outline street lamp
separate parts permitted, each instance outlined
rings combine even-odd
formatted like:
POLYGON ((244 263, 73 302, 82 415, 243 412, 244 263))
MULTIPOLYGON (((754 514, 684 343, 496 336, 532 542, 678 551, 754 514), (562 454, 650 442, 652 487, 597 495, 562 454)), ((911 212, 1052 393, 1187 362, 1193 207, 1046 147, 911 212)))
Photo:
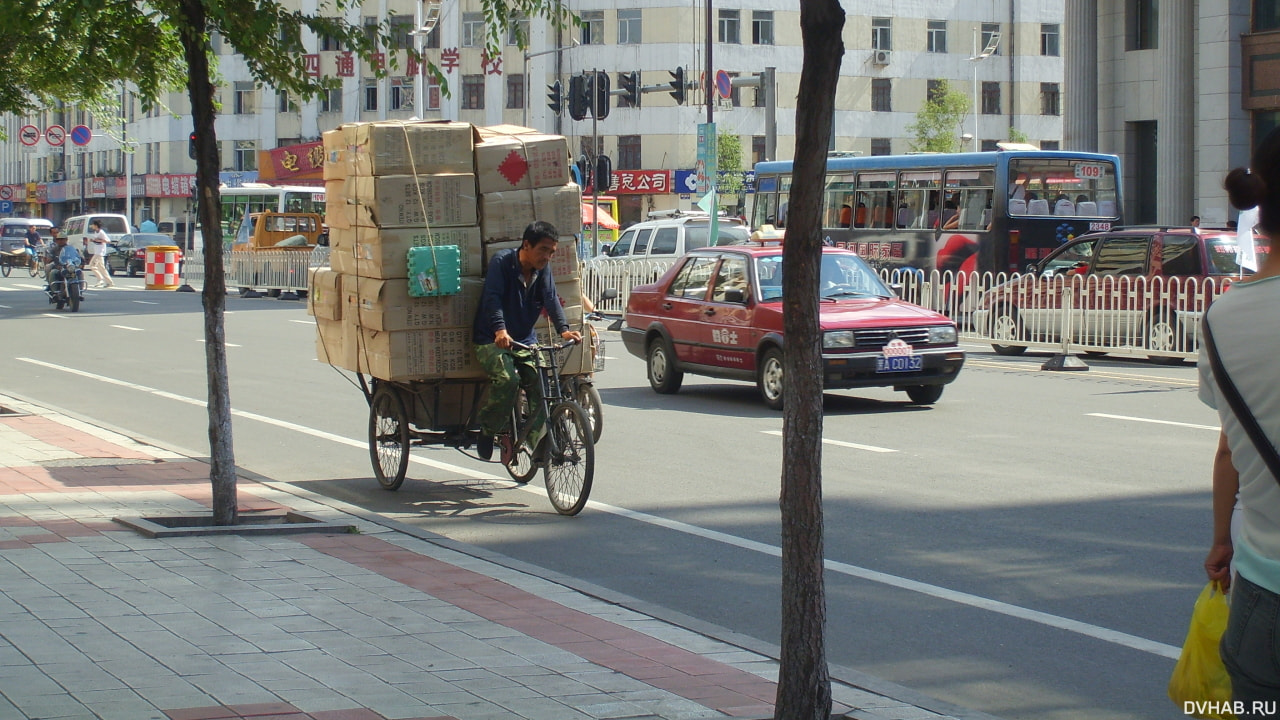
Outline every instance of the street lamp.
POLYGON ((992 32, 984 50, 980 54, 977 48, 980 28, 975 26, 973 37, 973 55, 969 59, 973 67, 973 105, 974 117, 973 140, 975 153, 980 150, 980 136, 978 125, 980 109, 979 102, 978 67, 980 62, 994 54, 998 47, 1000 39, 1000 32, 992 32))
POLYGON ((419 59, 418 71, 415 77, 414 93, 415 114, 420 118, 425 118, 425 83, 424 79, 425 69, 425 64, 422 59, 425 48, 427 36, 434 30, 438 23, 441 15, 441 0, 423 0, 415 5, 415 23, 416 29, 408 33, 414 38, 415 50, 419 59))

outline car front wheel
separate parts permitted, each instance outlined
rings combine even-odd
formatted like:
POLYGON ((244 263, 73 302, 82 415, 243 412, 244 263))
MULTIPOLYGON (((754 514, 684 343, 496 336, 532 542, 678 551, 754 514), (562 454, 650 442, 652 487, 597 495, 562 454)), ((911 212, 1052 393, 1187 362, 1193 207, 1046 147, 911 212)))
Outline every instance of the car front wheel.
POLYGON ((911 402, 917 404, 931 404, 937 402, 943 394, 944 385, 924 385, 922 386, 907 386, 905 390, 911 402))
POLYGON ((758 389, 767 407, 774 410, 783 410, 783 356, 781 350, 777 348, 771 348, 764 355, 759 367, 758 380, 758 389))
POLYGON ((679 390, 683 379, 683 372, 675 367, 674 353, 669 342, 662 338, 655 338, 649 345, 647 355, 647 372, 649 381, 653 390, 661 394, 674 394, 679 390))

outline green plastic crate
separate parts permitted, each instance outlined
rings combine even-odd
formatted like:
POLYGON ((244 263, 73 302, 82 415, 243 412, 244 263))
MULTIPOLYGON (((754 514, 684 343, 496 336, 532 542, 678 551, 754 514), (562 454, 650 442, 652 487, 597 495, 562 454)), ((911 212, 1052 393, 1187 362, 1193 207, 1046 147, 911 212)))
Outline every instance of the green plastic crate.
POLYGON ((457 245, 443 245, 441 246, 422 246, 409 248, 407 260, 408 264, 409 295, 415 297, 450 295, 460 293, 460 251, 457 245))

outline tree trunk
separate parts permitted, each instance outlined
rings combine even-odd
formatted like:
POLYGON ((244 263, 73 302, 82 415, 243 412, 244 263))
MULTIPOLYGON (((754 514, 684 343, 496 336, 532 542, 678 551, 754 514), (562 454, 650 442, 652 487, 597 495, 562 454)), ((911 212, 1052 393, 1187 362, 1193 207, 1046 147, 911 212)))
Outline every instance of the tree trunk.
POLYGON ((823 429, 821 336, 819 324, 818 282, 822 251, 821 222, 827 151, 834 118, 834 101, 843 51, 842 36, 845 14, 837 0, 801 0, 801 23, 804 52, 796 116, 797 138, 784 253, 784 442, 781 506, 782 588, 781 662, 774 716, 780 720, 828 720, 832 703, 830 681, 825 652, 825 609, 823 517, 821 482, 821 440, 823 429))
POLYGON ((215 122, 214 89, 210 79, 205 9, 202 0, 180 0, 185 21, 180 31, 189 72, 188 87, 196 136, 198 215, 203 239, 205 276, 202 296, 205 318, 205 339, 212 491, 214 525, 234 525, 237 517, 237 491, 224 329, 225 287, 218 170, 220 166, 214 127, 215 122))

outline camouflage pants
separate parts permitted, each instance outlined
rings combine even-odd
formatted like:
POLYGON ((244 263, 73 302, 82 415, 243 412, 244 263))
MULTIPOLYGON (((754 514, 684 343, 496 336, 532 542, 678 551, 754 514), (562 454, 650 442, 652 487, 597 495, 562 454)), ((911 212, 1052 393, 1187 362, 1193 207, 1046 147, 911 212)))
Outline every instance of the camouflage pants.
POLYGON ((542 435, 546 420, 542 399, 542 388, 534 356, 529 351, 516 349, 501 350, 494 344, 474 346, 479 363, 489 377, 490 383, 487 400, 480 409, 478 419, 482 433, 493 436, 507 429, 512 411, 521 388, 525 390, 528 405, 526 411, 531 408, 535 414, 530 435, 530 446, 535 445, 542 435))

